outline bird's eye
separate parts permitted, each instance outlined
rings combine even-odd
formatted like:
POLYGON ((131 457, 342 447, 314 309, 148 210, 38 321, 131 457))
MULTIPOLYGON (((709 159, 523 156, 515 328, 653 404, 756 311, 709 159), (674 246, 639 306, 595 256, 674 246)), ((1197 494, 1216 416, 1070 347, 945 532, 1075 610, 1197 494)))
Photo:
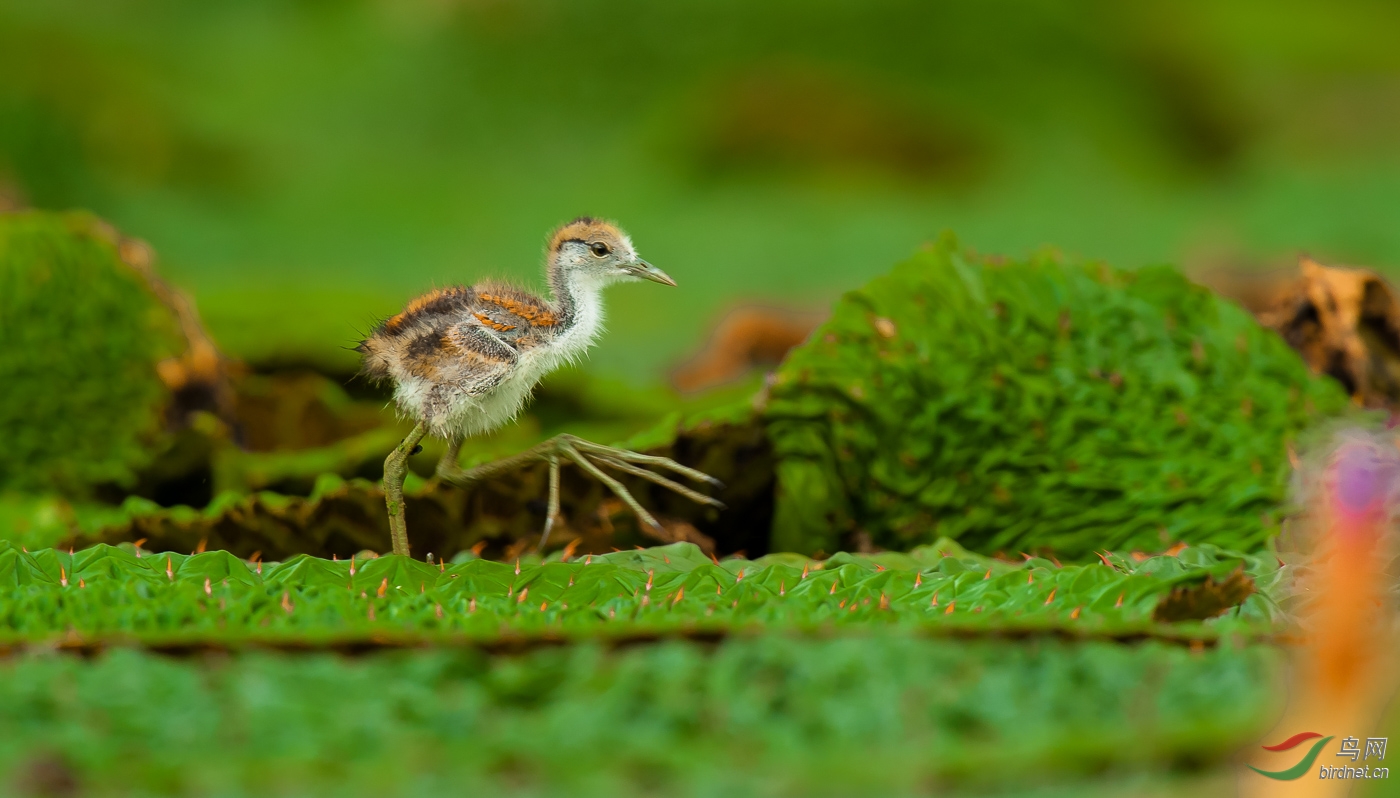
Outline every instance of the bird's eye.
POLYGON ((610 249, 607 244, 600 242, 596 242, 590 245, 590 248, 593 254, 598 257, 604 257, 610 253, 610 249))

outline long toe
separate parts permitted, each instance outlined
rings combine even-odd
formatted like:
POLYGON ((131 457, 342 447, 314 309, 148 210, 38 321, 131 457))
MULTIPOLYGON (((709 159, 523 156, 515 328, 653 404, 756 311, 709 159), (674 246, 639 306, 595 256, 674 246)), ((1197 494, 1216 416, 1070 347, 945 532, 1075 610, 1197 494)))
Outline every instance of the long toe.
POLYGON ((717 499, 697 492, 666 477, 653 471, 636 466, 616 458, 601 455, 596 458, 600 463, 616 469, 645 479, 668 489, 694 501, 721 509, 726 509, 724 503, 717 499))
POLYGON ((724 488, 724 483, 714 477, 665 457, 645 454, 619 448, 606 446, 575 438, 571 443, 581 450, 591 454, 604 456, 631 463, 665 468, 697 481, 702 481, 718 488, 724 488))
POLYGON ((645 523, 658 531, 662 530, 661 525, 632 495, 621 483, 604 472, 585 455, 574 448, 566 445, 561 448, 560 453, 575 463, 581 468, 606 486, 633 511, 635 515, 645 523))

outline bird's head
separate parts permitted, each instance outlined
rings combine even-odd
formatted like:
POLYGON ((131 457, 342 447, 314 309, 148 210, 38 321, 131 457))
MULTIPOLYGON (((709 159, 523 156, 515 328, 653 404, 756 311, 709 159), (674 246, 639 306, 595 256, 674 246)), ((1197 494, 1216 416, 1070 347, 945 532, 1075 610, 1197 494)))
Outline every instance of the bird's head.
POLYGON ((648 280, 672 286, 677 285, 670 277, 638 256, 629 237, 614 224, 586 217, 581 217, 559 227, 551 236, 548 246, 550 262, 566 276, 601 285, 622 281, 648 280))

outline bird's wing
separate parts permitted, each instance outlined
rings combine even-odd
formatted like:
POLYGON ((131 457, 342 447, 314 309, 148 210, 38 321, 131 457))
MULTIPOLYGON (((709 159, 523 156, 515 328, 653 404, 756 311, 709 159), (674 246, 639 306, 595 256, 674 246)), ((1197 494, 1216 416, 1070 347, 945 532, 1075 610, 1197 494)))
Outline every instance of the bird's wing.
POLYGON ((455 373, 456 387, 470 397, 487 393, 507 378, 518 360, 519 352, 512 344, 501 339, 497 332, 472 318, 449 327, 441 339, 443 355, 452 363, 450 370, 455 373))
POLYGON ((507 338, 513 339, 524 337, 536 332, 556 327, 559 323, 559 319, 543 300, 522 291, 505 286, 483 285, 477 292, 474 311, 477 318, 507 338))
POLYGON ((492 327, 474 318, 449 327, 443 339, 443 343, 460 354, 469 356, 473 360, 488 368, 508 368, 514 365, 519 355, 518 350, 499 335, 492 327))

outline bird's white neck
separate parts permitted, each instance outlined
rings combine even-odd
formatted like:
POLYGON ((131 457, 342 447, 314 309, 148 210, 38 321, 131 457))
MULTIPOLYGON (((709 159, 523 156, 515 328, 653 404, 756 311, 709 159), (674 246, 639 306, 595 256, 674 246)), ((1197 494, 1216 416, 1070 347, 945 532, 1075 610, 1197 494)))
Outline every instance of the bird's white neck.
POLYGON ((606 282, 590 274, 561 268, 560 264, 552 263, 548 273, 548 279, 553 295, 552 309, 559 320, 559 332, 556 339, 561 354, 570 361, 582 355, 602 331, 604 319, 602 292, 606 282))

